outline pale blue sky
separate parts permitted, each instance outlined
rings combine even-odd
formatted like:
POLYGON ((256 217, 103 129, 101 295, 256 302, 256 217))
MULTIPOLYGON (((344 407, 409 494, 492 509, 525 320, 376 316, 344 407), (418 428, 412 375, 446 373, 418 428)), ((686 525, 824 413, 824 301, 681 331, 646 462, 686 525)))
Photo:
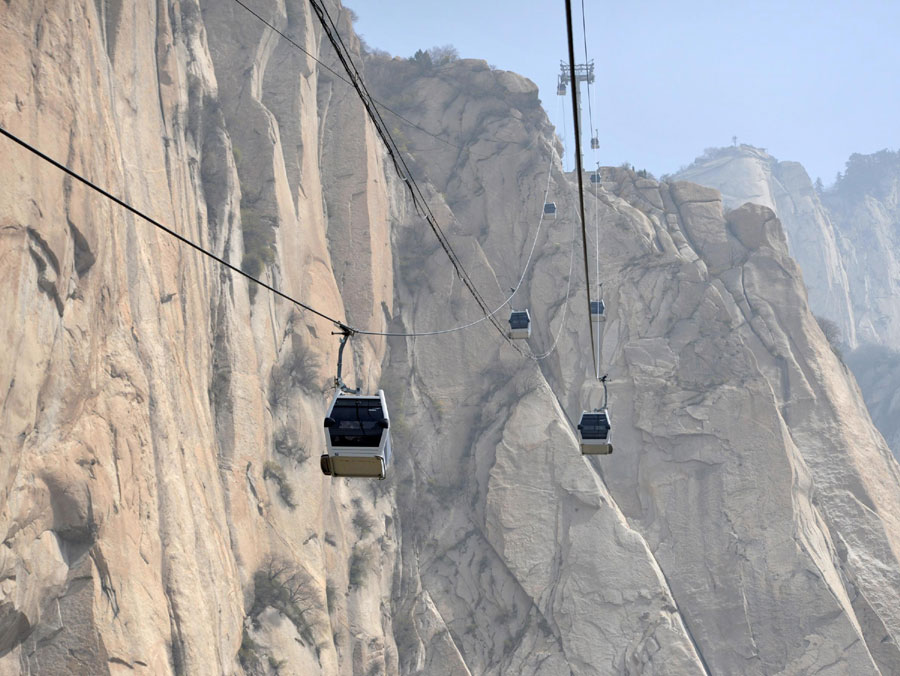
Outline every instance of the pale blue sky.
MULTIPOLYGON (((617 165, 626 161, 660 176, 689 163, 707 147, 729 145, 733 134, 742 142, 764 147, 781 160, 800 160, 813 178, 820 175, 828 185, 852 152, 867 153, 900 146, 900 0, 813 1, 809 0, 643 0, 636 2, 586 0, 588 55, 596 61, 597 79, 593 89, 595 126, 599 129, 601 148, 596 157, 586 148, 585 162, 617 165)), ((559 126, 560 102, 554 89, 560 60, 567 57, 564 3, 560 0, 519 1, 501 0, 346 0, 359 17, 355 27, 371 46, 405 57, 419 49, 452 43, 463 57, 482 58, 500 68, 516 71, 534 80, 551 119, 559 126)), ((576 0, 576 57, 583 61, 580 3, 576 0)), ((571 103, 567 104, 569 132, 571 137, 571 103)))

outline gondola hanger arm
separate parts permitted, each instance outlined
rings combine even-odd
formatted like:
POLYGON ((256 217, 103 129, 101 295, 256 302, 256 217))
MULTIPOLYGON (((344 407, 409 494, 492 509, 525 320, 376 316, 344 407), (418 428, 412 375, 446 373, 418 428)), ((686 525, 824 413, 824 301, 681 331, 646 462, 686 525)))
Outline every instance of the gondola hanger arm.
POLYGON ((360 394, 360 388, 350 388, 342 381, 342 362, 344 349, 351 336, 355 333, 353 329, 344 325, 339 325, 342 331, 336 332, 332 332, 332 335, 341 335, 341 337, 338 355, 337 372, 334 382, 334 386, 343 392, 353 394, 360 394))

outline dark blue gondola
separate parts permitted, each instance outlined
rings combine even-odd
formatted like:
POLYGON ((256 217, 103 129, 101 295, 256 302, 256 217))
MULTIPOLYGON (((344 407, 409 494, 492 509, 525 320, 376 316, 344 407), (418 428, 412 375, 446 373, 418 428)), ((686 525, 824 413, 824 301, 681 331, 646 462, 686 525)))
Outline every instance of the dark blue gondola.
POLYGON ((527 309, 522 311, 511 311, 509 318, 509 323, 510 329, 509 336, 514 339, 526 339, 530 337, 531 333, 531 323, 529 311, 527 309))
POLYGON ((600 378, 603 387, 604 398, 602 407, 589 411, 583 411, 577 428, 579 437, 582 455, 606 455, 613 454, 611 418, 607 406, 608 395, 607 388, 607 374, 600 378))
POLYGON ((604 455, 613 453, 611 434, 611 421, 608 410, 604 408, 583 412, 578 427, 582 455, 590 455, 597 454, 604 455))

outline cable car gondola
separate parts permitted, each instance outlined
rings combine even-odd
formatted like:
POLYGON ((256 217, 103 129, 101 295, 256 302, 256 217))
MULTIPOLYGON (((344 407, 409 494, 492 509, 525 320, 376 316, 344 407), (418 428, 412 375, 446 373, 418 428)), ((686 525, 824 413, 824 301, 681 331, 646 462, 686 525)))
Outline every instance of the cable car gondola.
POLYGON ((544 204, 544 215, 550 215, 556 217, 557 208, 555 202, 548 202, 544 204))
POLYGON ((523 311, 511 311, 509 318, 510 331, 509 336, 514 339, 526 339, 530 337, 531 333, 531 323, 529 311, 527 309, 523 311))
POLYGON ((599 149, 599 137, 596 135, 591 138, 591 149, 595 149, 593 150, 599 149))
POLYGON ((605 305, 602 299, 598 300, 592 300, 590 303, 590 317, 592 322, 600 322, 605 320, 605 305))
POLYGON ((600 183, 602 180, 601 176, 599 172, 592 172, 590 176, 590 182, 596 184, 596 183, 600 183))
POLYGON ((590 411, 583 411, 578 426, 582 455, 590 455, 597 454, 604 455, 613 453, 613 447, 611 441, 611 421, 607 407, 590 411))
POLYGON ((343 334, 338 354, 337 376, 334 381, 337 390, 324 419, 327 452, 320 457, 320 466, 324 475, 339 477, 356 477, 385 479, 392 455, 389 416, 383 389, 372 395, 362 395, 358 388, 354 390, 345 385, 341 376, 343 350, 351 334, 351 329, 342 326, 343 334))
POLYGON ((362 395, 350 392, 338 391, 333 399, 325 420, 327 453, 321 457, 321 467, 324 474, 337 477, 360 477, 384 479, 391 459, 391 442, 389 418, 383 390, 378 390, 376 395, 362 395))
POLYGON ((577 428, 579 436, 582 455, 606 455, 614 453, 611 436, 611 418, 607 406, 607 374, 600 379, 603 386, 604 398, 602 407, 589 411, 583 411, 577 428))

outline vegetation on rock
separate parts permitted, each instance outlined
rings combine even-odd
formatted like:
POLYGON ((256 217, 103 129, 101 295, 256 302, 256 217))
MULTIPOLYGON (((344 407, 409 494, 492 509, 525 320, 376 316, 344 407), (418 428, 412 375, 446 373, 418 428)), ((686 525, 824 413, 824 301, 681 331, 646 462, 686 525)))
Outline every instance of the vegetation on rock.
POLYGON ((272 461, 266 461, 264 465, 264 470, 263 474, 264 478, 273 480, 278 485, 278 493, 285 505, 292 509, 296 507, 294 499, 294 492, 287 478, 286 473, 282 466, 276 462, 272 461))

